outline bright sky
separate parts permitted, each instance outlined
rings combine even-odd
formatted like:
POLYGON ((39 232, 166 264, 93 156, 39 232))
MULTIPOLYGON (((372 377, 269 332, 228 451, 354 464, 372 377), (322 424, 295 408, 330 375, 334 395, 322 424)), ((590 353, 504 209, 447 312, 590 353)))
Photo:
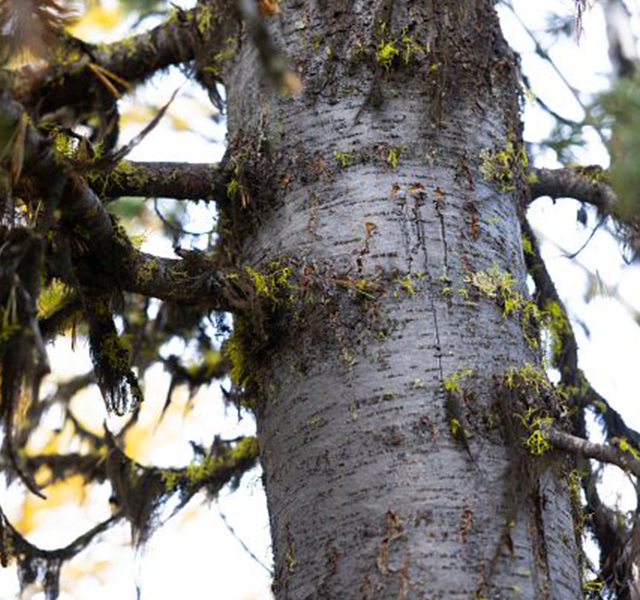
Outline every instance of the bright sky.
MULTIPOLYGON (((258 471, 246 476, 240 489, 231 495, 224 491, 219 501, 207 506, 199 497, 153 535, 141 557, 136 557, 128 546, 128 531, 125 525, 109 533, 64 568, 61 600, 74 598, 111 599, 135 599, 135 583, 142 585, 142 599, 237 600, 265 600, 270 598, 270 575, 246 553, 219 516, 219 508, 226 516, 229 524, 264 564, 270 566, 268 519, 258 471)), ((578 258, 579 266, 562 255, 579 249, 592 231, 594 216, 586 229, 575 227, 577 202, 563 201, 538 201, 530 213, 534 227, 543 240, 549 268, 574 318, 588 325, 589 337, 581 326, 575 327, 580 345, 580 362, 594 385, 623 414, 630 424, 640 430, 640 413, 636 410, 639 391, 640 329, 615 297, 621 297, 629 306, 640 307, 640 271, 625 265, 613 240, 600 230, 578 258), (588 303, 584 297, 590 272, 596 274, 601 285, 612 292, 588 303)), ((175 68, 136 93, 136 101, 161 106, 178 86, 183 86, 170 115, 133 153, 131 159, 212 162, 222 157, 225 127, 213 120, 203 92, 175 68)), ((187 465, 192 455, 188 439, 208 445, 215 431, 229 437, 254 431, 250 418, 239 422, 236 411, 222 409, 217 387, 201 392, 189 412, 184 393, 178 392, 174 409, 156 431, 157 443, 151 446, 133 438, 130 443, 140 461, 166 465, 187 465)), ((603 20, 598 6, 585 14, 585 31, 579 45, 573 39, 558 41, 550 51, 558 66, 576 88, 596 92, 607 87, 609 66, 603 20)), ((47 548, 63 545, 107 515, 108 485, 95 490, 80 508, 70 503, 51 514, 37 509, 41 500, 28 500, 33 523, 21 523, 29 529, 29 539, 47 548)), ((507 36, 513 47, 521 53, 523 66, 537 94, 559 113, 578 120, 582 117, 579 105, 554 72, 536 56, 520 25, 506 8, 501 12, 507 36)), ((159 368, 147 376, 147 398, 140 422, 146 433, 154 428, 169 381, 159 368)), ((544 27, 546 9, 563 4, 569 14, 574 10, 573 0, 513 0, 518 13, 532 30, 544 27)), ((82 372, 91 367, 86 347, 77 348, 72 355, 68 339, 58 343, 51 354, 54 372, 82 372)), ((534 142, 545 138, 551 126, 550 118, 530 101, 525 112, 525 139, 534 142)), ((73 406, 97 429, 104 417, 103 403, 95 390, 76 399, 73 406)), ((142 128, 152 113, 137 108, 127 99, 120 104, 131 125, 123 139, 128 139, 142 128)), ((0 485, 0 502, 17 521, 24 507, 16 486, 11 491, 0 485)), ((212 229, 211 214, 202 206, 191 209, 186 229, 200 231, 212 229)), ((159 236, 151 220, 145 232, 149 251, 171 256, 171 243, 159 236)), ((18 597, 18 587, 14 569, 0 569, 0 599, 18 597)), ((606 154, 593 134, 588 148, 578 157, 585 163, 604 163, 606 154)), ((611 468, 607 477, 609 495, 615 499, 627 482, 611 468)), ((537 158, 537 166, 557 166, 550 154, 537 158)), ((52 501, 59 502, 78 493, 79 485, 74 492, 51 494, 52 501)), ((38 600, 44 596, 37 593, 24 597, 38 600)), ((107 10, 115 3, 103 2, 107 10)), ((194 4, 186 1, 177 3, 186 6, 194 4)))

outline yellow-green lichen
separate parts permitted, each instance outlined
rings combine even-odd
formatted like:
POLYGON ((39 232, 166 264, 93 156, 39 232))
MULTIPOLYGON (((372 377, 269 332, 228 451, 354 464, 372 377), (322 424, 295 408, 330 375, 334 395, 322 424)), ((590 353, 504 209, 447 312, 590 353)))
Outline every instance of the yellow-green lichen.
POLYGON ((390 40, 383 38, 378 44, 375 52, 376 60, 381 67, 388 71, 390 70, 396 58, 400 53, 400 51, 397 46, 395 40, 390 40))
POLYGON ((156 275, 159 271, 159 267, 157 259, 153 258, 145 261, 140 267, 137 271, 137 276, 140 283, 145 284, 149 283, 156 275))
POLYGON ((446 393, 451 394, 462 394, 462 381, 474 374, 474 370, 467 368, 463 368, 443 377, 443 385, 446 393))
POLYGON ((464 282, 469 284, 480 294, 492 299, 501 308, 503 318, 513 317, 519 322, 528 341, 533 347, 538 345, 538 326, 541 319, 541 314, 536 304, 514 289, 516 281, 511 272, 503 271, 494 263, 491 269, 468 274, 464 282))
POLYGON ((342 152, 336 151, 334 154, 336 158, 339 162, 343 169, 353 164, 355 160, 355 154, 352 152, 342 152))
POLYGON ((67 298, 71 290, 68 286, 63 283, 60 279, 54 278, 47 286, 42 289, 37 301, 37 314, 38 318, 46 318, 55 312, 64 302, 67 298))
POLYGON ((543 415, 539 409, 535 407, 530 407, 521 413, 515 413, 516 418, 518 418, 529 435, 524 439, 524 444, 529 453, 538 457, 553 448, 543 431, 553 423, 553 418, 543 415))
POLYGON ((545 337, 549 348, 550 359, 555 367, 561 359, 564 341, 567 336, 571 334, 571 326, 561 306, 556 302, 550 301, 545 304, 542 314, 542 324, 546 333, 545 337))
POLYGON ((551 392, 553 387, 543 370, 529 363, 525 363, 522 367, 511 367, 505 371, 503 380, 507 388, 519 393, 533 392, 537 397, 543 392, 551 392))
POLYGON ((514 191, 517 178, 520 174, 526 171, 527 165, 527 157, 523 144, 516 144, 510 140, 505 144, 504 148, 491 150, 485 149, 480 152, 480 170, 481 174, 485 180, 495 185, 499 191, 506 192, 514 191))
POLYGON ((122 371, 129 368, 130 361, 128 344, 126 339, 120 337, 115 333, 106 335, 100 343, 100 355, 102 359, 106 360, 109 365, 113 370, 122 371))
POLYGON ((401 154, 403 149, 396 147, 388 149, 387 159, 387 163, 394 169, 398 167, 401 154))

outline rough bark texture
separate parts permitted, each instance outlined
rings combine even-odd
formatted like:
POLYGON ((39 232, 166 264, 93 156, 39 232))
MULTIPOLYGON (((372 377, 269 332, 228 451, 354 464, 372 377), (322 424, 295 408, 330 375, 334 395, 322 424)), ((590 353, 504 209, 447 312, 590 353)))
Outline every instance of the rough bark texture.
POLYGON ((263 192, 257 193, 248 181, 248 206, 242 214, 244 259, 260 268, 274 261, 294 261, 305 288, 303 308, 292 301, 285 327, 273 327, 260 344, 261 370, 252 374, 257 398, 259 437, 270 513, 276 569, 275 591, 277 599, 410 598, 501 598, 573 600, 581 596, 577 554, 567 484, 552 460, 525 485, 495 420, 496 379, 509 368, 539 361, 521 318, 503 317, 503 310, 473 282, 478 273, 512 273, 515 291, 526 295, 526 280, 517 207, 522 205, 519 159, 520 136, 515 59, 502 38, 491 1, 399 0, 388 2, 288 0, 269 24, 275 38, 291 58, 305 85, 300 97, 283 98, 265 82, 251 45, 242 40, 226 74, 230 144, 238 165, 247 164, 263 192), (470 435, 468 453, 449 433, 450 418, 445 411, 445 382, 471 368, 462 412, 470 435), (387 63, 384 55, 389 43, 399 51, 387 63))

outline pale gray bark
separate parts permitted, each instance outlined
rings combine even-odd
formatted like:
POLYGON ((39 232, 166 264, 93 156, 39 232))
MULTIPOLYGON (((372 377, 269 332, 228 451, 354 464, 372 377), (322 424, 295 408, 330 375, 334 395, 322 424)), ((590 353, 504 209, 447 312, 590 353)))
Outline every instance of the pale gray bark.
POLYGON ((387 71, 376 64, 375 50, 380 44, 377 7, 366 1, 288 0, 270 24, 274 37, 292 59, 306 87, 298 98, 283 98, 266 84, 249 42, 243 43, 226 75, 231 148, 251 153, 263 193, 254 190, 245 220, 253 219, 244 241, 245 260, 257 266, 293 257, 315 275, 303 309, 273 335, 261 358, 258 428, 273 537, 277 599, 412 598, 501 598, 571 600, 581 597, 579 564, 566 481, 552 463, 531 486, 519 485, 526 473, 513 473, 514 461, 495 423, 496 379, 508 368, 540 360, 517 319, 505 318, 493 299, 478 293, 469 281, 473 274, 494 268, 514 274, 516 291, 527 294, 518 213, 521 197, 519 182, 488 182, 481 172, 481 154, 520 145, 514 58, 502 40, 491 1, 396 0, 388 33, 401 50, 402 31, 416 42, 406 63, 400 54, 387 71), (449 434, 443 379, 461 369, 472 369, 466 408, 473 461, 449 434), (338 282, 365 279, 385 291, 377 300, 356 293, 338 282), (380 98, 366 100, 379 76, 380 98), (399 151, 397 167, 389 153, 399 151))

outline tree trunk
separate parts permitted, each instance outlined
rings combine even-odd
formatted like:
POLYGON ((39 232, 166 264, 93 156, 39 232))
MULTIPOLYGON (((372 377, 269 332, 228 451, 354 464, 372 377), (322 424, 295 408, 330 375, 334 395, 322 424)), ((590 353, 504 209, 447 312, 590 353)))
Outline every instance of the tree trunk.
POLYGON ((261 368, 248 368, 242 383, 254 396, 271 524, 276 572, 274 588, 277 599, 462 598, 575 599, 581 597, 580 567, 566 474, 554 456, 519 460, 522 439, 510 437, 505 423, 521 411, 504 396, 504 374, 541 362, 526 299, 526 278, 519 221, 524 176, 516 59, 503 40, 492 0, 403 0, 387 1, 287 0, 268 24, 275 40, 286 50, 305 87, 297 97, 284 97, 265 78, 250 41, 241 38, 226 73, 230 145, 241 186, 242 209, 224 215, 248 263, 265 272, 287 266, 296 277, 289 297, 278 301, 277 317, 266 319, 254 349, 261 368))

